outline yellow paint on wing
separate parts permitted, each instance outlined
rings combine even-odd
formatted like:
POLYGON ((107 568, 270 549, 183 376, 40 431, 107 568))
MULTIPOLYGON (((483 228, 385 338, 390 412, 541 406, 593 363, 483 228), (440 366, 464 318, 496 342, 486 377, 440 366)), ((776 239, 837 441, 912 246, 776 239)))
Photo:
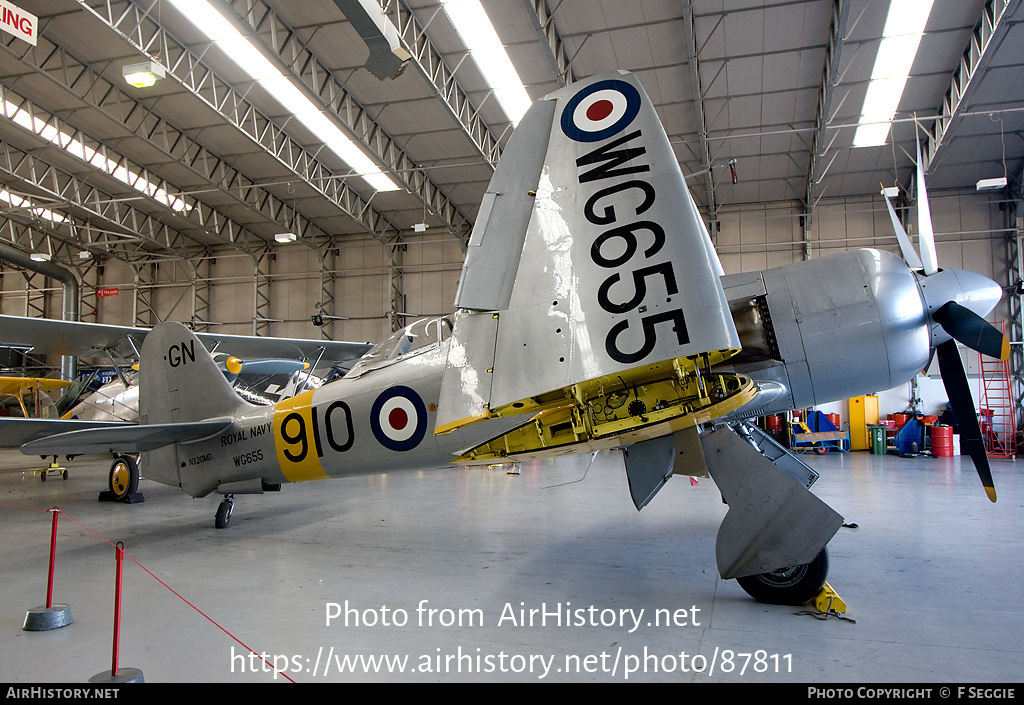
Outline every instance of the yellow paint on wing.
POLYGON ((325 479, 329 478, 321 465, 322 449, 320 431, 314 420, 314 412, 312 408, 313 394, 312 390, 279 402, 274 408, 273 425, 275 447, 280 468, 286 479, 291 482, 298 482, 325 479))

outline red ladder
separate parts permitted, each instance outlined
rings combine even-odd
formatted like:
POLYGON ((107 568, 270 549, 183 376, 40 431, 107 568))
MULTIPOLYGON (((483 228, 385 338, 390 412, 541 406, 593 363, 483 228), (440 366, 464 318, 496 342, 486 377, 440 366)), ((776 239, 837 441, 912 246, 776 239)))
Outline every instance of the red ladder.
MULTIPOLYGON (((980 410, 982 432, 986 447, 987 455, 992 458, 1013 458, 1015 454, 1015 444, 1016 428, 1012 396, 1009 360, 998 360, 979 353, 980 371, 979 382, 982 388, 980 410)), ((1005 320, 999 324, 1005 336, 1005 320)))

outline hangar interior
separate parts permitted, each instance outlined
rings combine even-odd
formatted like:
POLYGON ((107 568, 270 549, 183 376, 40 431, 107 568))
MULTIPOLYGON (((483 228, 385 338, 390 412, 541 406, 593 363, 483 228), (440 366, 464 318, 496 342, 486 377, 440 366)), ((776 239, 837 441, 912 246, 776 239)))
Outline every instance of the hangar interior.
MULTIPOLYGON (((1024 11, 1019 0, 892 2, 916 11, 891 19, 888 0, 481 0, 522 88, 497 90, 488 79, 479 26, 467 38, 454 12, 465 0, 20 0, 17 5, 37 20, 30 40, 5 25, 0 36, 0 315, 66 318, 70 302, 55 269, 71 273, 78 321, 147 327, 172 319, 223 334, 377 342, 419 318, 451 313, 468 243, 487 185, 526 104, 560 88, 601 73, 625 69, 636 75, 654 104, 726 274, 768 269, 866 246, 901 254, 881 188, 894 189, 897 212, 917 244, 915 136, 921 140, 938 264, 983 274, 1001 285, 1005 295, 988 320, 1004 324, 1011 345, 1009 406, 1023 419, 1020 237, 1024 172, 1024 11), (864 118, 869 92, 894 83, 899 85, 889 116, 864 118), (884 36, 891 26, 911 51, 906 77, 889 75, 899 62, 884 36), (152 85, 128 85, 127 67, 155 72, 152 85), (861 124, 884 126, 881 135, 861 134, 861 124)), ((305 655, 338 639, 358 653, 470 650, 598 653, 622 637, 632 649, 711 654, 716 648, 798 654, 791 672, 756 673, 763 680, 1020 681, 1020 576, 1021 484, 1013 459, 992 460, 1001 501, 990 509, 967 458, 906 459, 852 452, 822 455, 820 492, 855 513, 833 552, 839 592, 864 619, 823 623, 753 603, 715 573, 712 538, 723 509, 704 480, 688 495, 679 478, 638 516, 607 456, 533 463, 519 475, 449 470, 304 485, 246 503, 246 523, 214 536, 208 503, 146 484, 143 504, 113 507, 94 502, 99 465, 70 463, 67 482, 40 483, 15 453, 0 478, 10 506, 49 507, 67 502, 104 535, 147 552, 138 561, 223 609, 224 620, 260 635, 253 650, 305 655), (421 599, 500 614, 502 605, 547 602, 624 607, 698 605, 709 620, 668 633, 581 628, 561 643, 542 628, 433 629, 323 626, 324 603, 415 608, 421 599)), ((28 592, 36 593, 47 527, 5 508, 5 598, 3 668, 10 681, 84 680, 104 667, 86 658, 107 650, 106 622, 90 625, 84 615, 108 609, 106 551, 76 529, 64 560, 85 583, 72 626, 48 635, 20 630, 28 592)), ((272 681, 270 673, 236 673, 208 622, 165 610, 163 590, 140 585, 145 604, 134 606, 131 658, 154 680, 272 681)), ((914 384, 879 392, 879 411, 939 413, 948 397, 932 368, 914 384)), ((53 375, 61 361, 25 355, 6 360, 14 374, 53 375)), ((666 668, 649 679, 746 681, 750 672, 682 673, 666 668)), ((537 678, 521 672, 461 674, 462 679, 537 678)), ((973 388, 978 377, 978 353, 961 348, 973 388)), ((550 678, 622 679, 597 670, 550 678)), ((849 423, 845 402, 822 408, 849 423)), ((453 675, 419 671, 417 680, 445 680, 453 675)))

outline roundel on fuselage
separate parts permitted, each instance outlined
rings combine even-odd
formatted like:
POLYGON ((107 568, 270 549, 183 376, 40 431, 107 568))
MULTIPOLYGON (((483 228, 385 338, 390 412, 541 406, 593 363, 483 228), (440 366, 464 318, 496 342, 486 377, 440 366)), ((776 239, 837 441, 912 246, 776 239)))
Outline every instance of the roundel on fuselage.
POLYGON ((578 142, 594 142, 606 139, 617 134, 631 124, 638 114, 641 106, 641 98, 637 89, 628 82, 615 79, 608 79, 591 84, 578 92, 568 101, 562 113, 560 122, 562 131, 571 139, 578 142))
POLYGON ((427 410, 420 396, 413 389, 403 386, 396 386, 390 388, 378 396, 371 409, 370 423, 373 434, 379 443, 390 450, 405 451, 415 448, 422 440, 425 435, 427 426, 427 410))

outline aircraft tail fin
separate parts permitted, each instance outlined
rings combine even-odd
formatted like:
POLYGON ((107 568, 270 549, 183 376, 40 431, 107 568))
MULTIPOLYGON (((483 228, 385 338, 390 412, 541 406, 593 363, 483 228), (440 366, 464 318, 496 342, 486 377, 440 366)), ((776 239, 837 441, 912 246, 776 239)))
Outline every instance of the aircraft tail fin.
POLYGON ((239 410, 251 406, 236 394, 204 346, 188 328, 174 321, 157 325, 146 337, 141 351, 140 372, 140 424, 186 423, 235 415, 239 410))
MULTIPOLYGON (((437 434, 489 417, 576 405, 582 418, 599 406, 603 415, 640 394, 639 387, 655 380, 697 378, 696 367, 708 372, 714 363, 732 356, 741 347, 721 284, 722 268, 653 105, 637 78, 619 71, 575 83, 536 102, 521 121, 491 179, 472 233, 456 299, 457 315, 437 417, 437 434), (580 383, 595 387, 581 394, 580 383), (617 398, 605 398, 615 386, 617 398)), ((666 409, 669 404, 653 398, 632 400, 666 409)), ((656 393, 683 396, 666 387, 656 393)), ((647 420, 638 403, 628 405, 647 420)))

